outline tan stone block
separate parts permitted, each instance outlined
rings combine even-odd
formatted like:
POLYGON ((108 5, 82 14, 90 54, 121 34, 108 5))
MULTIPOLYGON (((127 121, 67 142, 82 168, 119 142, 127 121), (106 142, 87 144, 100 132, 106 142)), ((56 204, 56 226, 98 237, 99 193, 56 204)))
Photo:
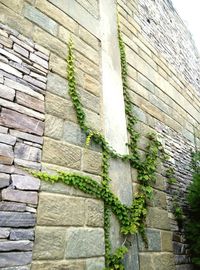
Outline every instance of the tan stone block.
POLYGON ((52 4, 48 1, 44 0, 36 0, 35 6, 44 13, 68 29, 73 33, 77 33, 78 31, 78 23, 76 22, 65 13, 52 4))
POLYGON ((132 80, 129 76, 128 78, 128 85, 131 91, 129 91, 129 92, 131 98, 131 100, 134 104, 134 100, 135 94, 137 94, 148 100, 149 96, 149 91, 144 87, 134 80, 132 80), (131 93, 134 92, 134 94, 131 93))
POLYGON ((57 54, 64 59, 66 59, 67 55, 67 45, 60 41, 58 38, 54 37, 48 33, 36 26, 35 26, 33 34, 33 40, 49 50, 54 53, 57 54))
POLYGON ((168 230, 170 229, 170 225, 168 216, 168 212, 164 210, 160 209, 156 207, 149 207, 147 217, 147 225, 148 227, 161 229, 168 230))
POLYGON ((59 142, 55 140, 47 138, 44 139, 43 154, 43 161, 49 163, 76 169, 80 169, 81 161, 81 149, 78 147, 73 146, 69 144, 59 142))
POLYGON ((33 254, 33 258, 34 260, 41 259, 52 259, 50 260, 57 259, 62 259, 64 255, 64 250, 66 234, 66 229, 61 227, 43 227, 37 226, 36 229, 35 234, 35 238, 33 254))
POLYGON ((48 92, 46 94, 46 100, 45 105, 46 113, 57 117, 65 120, 69 120, 75 122, 77 122, 77 118, 76 115, 72 102, 70 101, 48 92))
POLYGON ((61 139, 63 135, 63 130, 64 120, 61 119, 51 115, 47 114, 46 113, 45 120, 45 133, 44 131, 45 136, 47 136, 56 139, 61 139))
POLYGON ((103 227, 104 225, 104 206, 103 201, 99 200, 89 199, 87 200, 86 200, 87 218, 86 223, 88 226, 97 227, 103 227))
POLYGON ((162 231, 161 232, 161 245, 162 251, 166 251, 171 252, 173 251, 172 240, 172 232, 162 231))
POLYGON ((85 270, 85 261, 79 259, 79 260, 59 261, 33 261, 31 267, 32 270, 59 270, 63 269, 70 270, 85 270))
MULTIPOLYGON (((83 81, 83 87, 90 92, 95 95, 98 96, 100 95, 100 83, 99 81, 95 79, 91 76, 87 74, 84 74, 83 81)), ((78 74, 79 76, 79 71, 78 74)))
POLYGON ((23 2, 25 1, 21 0, 14 0, 16 1, 8 0, 1 0, 2 5, 3 4, 14 11, 19 14, 21 13, 23 6, 23 2))
POLYGON ((82 166, 83 170, 84 171, 96 174, 101 174, 102 166, 102 155, 100 153, 86 149, 84 149, 83 152, 83 162, 82 166))
POLYGON ((153 198, 151 202, 154 207, 159 207, 157 208, 165 209, 167 208, 166 195, 165 193, 157 190, 154 190, 153 194, 153 198))
POLYGON ((80 25, 79 26, 79 35, 81 39, 85 41, 88 45, 92 46, 94 49, 98 51, 100 48, 100 41, 88 31, 80 25))
POLYGON ((51 52, 49 66, 50 70, 51 70, 56 73, 60 75, 66 79, 67 77, 67 62, 63 59, 52 53, 51 52))
POLYGON ((152 65, 153 69, 157 70, 157 65, 153 59, 152 61, 152 56, 148 54, 144 51, 141 49, 139 50, 139 54, 151 67, 152 65))
POLYGON ((39 201, 37 221, 38 225, 61 226, 79 226, 84 225, 85 221, 85 199, 80 197, 80 198, 62 195, 58 194, 54 194, 41 192, 39 197, 39 201))
POLYGON ((157 270, 174 270, 176 269, 174 259, 174 255, 171 253, 166 253, 168 252, 164 253, 164 252, 159 254, 155 254, 152 256, 154 268, 152 269, 157 270))
MULTIPOLYGON (((26 36, 31 37, 33 30, 33 25, 31 22, 24 18, 20 16, 11 10, 7 7, 0 3, 0 11, 1 9, 0 16, 0 22, 1 22, 6 24, 17 31, 18 31, 26 36)), ((9 0, 11 1, 8 2, 13 4, 13 1, 9 0)), ((4 1, 7 2, 6 0, 4 1)))
POLYGON ((140 253, 139 257, 140 263, 140 270, 154 270, 152 259, 152 256, 150 252, 150 254, 146 253, 140 253))
POLYGON ((86 118, 86 122, 88 125, 88 126, 92 127, 96 130, 100 132, 102 131, 102 124, 100 115, 92 111, 85 109, 84 112, 85 110, 86 118))

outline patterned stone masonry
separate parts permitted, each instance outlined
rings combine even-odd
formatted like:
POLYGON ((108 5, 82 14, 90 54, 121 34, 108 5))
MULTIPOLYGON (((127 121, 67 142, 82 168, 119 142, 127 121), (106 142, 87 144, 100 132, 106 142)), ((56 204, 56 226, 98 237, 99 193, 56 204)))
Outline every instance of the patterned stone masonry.
POLYGON ((189 255, 188 257, 189 251, 188 246, 184 235, 184 231, 181 225, 177 222, 176 218, 173 213, 174 213, 175 201, 182 209, 186 215, 188 210, 186 198, 188 192, 187 189, 192 180, 191 167, 190 169, 191 159, 191 151, 194 150, 194 145, 190 142, 171 129, 165 126, 160 124, 158 130, 162 136, 165 148, 170 157, 169 161, 164 165, 168 168, 173 168, 175 172, 176 183, 172 184, 166 182, 167 204, 168 213, 170 220, 171 230, 173 233, 173 247, 175 258, 176 269, 183 269, 182 267, 186 267, 184 269, 191 269, 191 265, 189 265, 191 262, 189 255))
POLYGON ((23 168, 37 169, 41 169, 41 155, 43 142, 44 122, 44 98, 46 87, 49 55, 49 51, 40 46, 36 45, 30 40, 24 37, 17 32, 1 24, 0 27, 0 195, 0 269, 18 269, 29 270, 32 257, 32 252, 34 236, 34 228, 36 220, 36 211, 38 200, 38 192, 40 185, 39 180, 27 175, 23 168))

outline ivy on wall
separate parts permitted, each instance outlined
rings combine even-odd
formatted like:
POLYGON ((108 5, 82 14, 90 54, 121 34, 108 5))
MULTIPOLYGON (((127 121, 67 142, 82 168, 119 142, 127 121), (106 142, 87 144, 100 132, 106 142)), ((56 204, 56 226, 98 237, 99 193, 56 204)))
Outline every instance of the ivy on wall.
POLYGON ((118 35, 121 63, 124 103, 125 101, 125 111, 127 122, 127 130, 130 138, 128 143, 129 151, 129 155, 120 155, 110 146, 102 134, 91 128, 86 123, 86 117, 76 85, 73 49, 73 43, 71 39, 68 44, 67 69, 67 76, 69 88, 69 94, 73 103, 76 113, 78 122, 83 132, 87 135, 86 146, 88 146, 92 140, 97 144, 101 146, 103 156, 102 161, 102 171, 101 175, 102 179, 100 184, 88 176, 83 176, 73 173, 60 172, 56 175, 50 175, 45 172, 32 172, 33 175, 45 181, 49 181, 53 183, 58 182, 62 182, 104 201, 104 220, 105 242, 105 262, 107 270, 124 269, 122 262, 125 254, 129 250, 126 246, 126 240, 113 254, 110 238, 110 219, 111 211, 117 218, 121 228, 121 233, 124 235, 140 233, 142 235, 144 242, 148 245, 145 233, 145 220, 147 213, 147 201, 152 198, 152 185, 155 180, 155 174, 159 160, 166 160, 167 157, 160 142, 157 139, 155 134, 147 134, 148 142, 145 151, 145 160, 140 157, 137 145, 139 135, 134 128, 137 121, 136 117, 132 114, 132 105, 128 90, 127 73, 127 66, 125 48, 122 38, 119 25, 118 28, 118 35), (138 176, 139 189, 132 202, 131 206, 124 205, 114 193, 110 190, 109 164, 111 158, 120 159, 125 162, 129 162, 131 167, 137 170, 138 176))

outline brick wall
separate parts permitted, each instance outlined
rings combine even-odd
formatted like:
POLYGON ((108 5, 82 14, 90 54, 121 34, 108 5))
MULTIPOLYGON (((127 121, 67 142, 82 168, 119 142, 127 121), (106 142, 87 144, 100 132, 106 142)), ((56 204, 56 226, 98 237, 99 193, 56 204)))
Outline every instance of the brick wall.
MULTIPOLYGON (((13 186, 14 177, 9 180, 11 171, 3 171, 9 164, 3 162, 12 162, 16 166, 36 166, 41 169, 40 159, 31 160, 38 157, 35 151, 41 151, 42 143, 42 169, 52 173, 58 170, 72 171, 91 176, 100 182, 102 154, 94 144, 88 149, 84 148, 85 136, 78 126, 74 110, 67 91, 66 69, 67 41, 72 36, 75 49, 77 82, 89 125, 105 133, 105 112, 102 105, 103 96, 102 85, 102 39, 101 27, 102 19, 100 7, 103 1, 32 0, 0 1, 0 13, 1 29, 5 24, 12 28, 12 35, 25 43, 29 49, 10 37, 6 31, 0 32, 0 50, 5 46, 7 51, 20 58, 24 63, 23 68, 0 51, 0 82, 12 90, 1 92, 1 120, 11 118, 12 126, 7 129, 5 124, 1 132, 10 133, 9 139, 15 137, 13 144, 4 146, 6 155, 1 165, 5 190, 25 192, 19 186, 13 186), (38 100, 36 108, 30 96, 39 99, 33 92, 41 97, 45 94, 45 124, 44 137, 42 141, 44 114, 38 111, 38 100), (37 126, 41 133, 35 133, 33 126, 23 132, 23 127, 26 123, 26 116, 42 123, 37 126), (17 83, 7 84, 10 80, 16 80, 21 84, 30 86, 28 93, 19 89, 17 83), (14 110, 14 116, 6 114, 6 110, 14 110), (36 69, 26 73, 30 66, 36 69), (46 63, 49 59, 49 69, 46 63), (13 119, 18 119, 13 125, 13 119), (36 117, 43 115, 42 119, 36 117)), ((127 54, 130 93, 133 105, 133 110, 139 120, 137 128, 142 134, 139 145, 142 156, 146 141, 145 134, 150 131, 157 131, 160 135, 163 143, 171 157, 165 167, 174 166, 178 182, 172 189, 181 190, 180 197, 184 198, 191 175, 188 165, 190 159, 189 148, 194 148, 194 130, 198 134, 200 118, 200 103, 196 81, 191 85, 191 76, 199 69, 194 56, 190 56, 190 62, 186 62, 181 54, 176 60, 176 65, 171 65, 174 54, 167 54, 149 38, 144 29, 149 29, 141 22, 146 19, 142 2, 118 0, 119 17, 127 54), (185 69, 178 69, 181 64, 185 69)), ((53 185, 41 182, 37 215, 37 222, 32 265, 31 269, 96 269, 104 269, 103 203, 61 183, 53 185)), ((154 187, 154 198, 150 206, 147 221, 147 234, 150 242, 149 249, 145 249, 140 238, 132 240, 131 249, 134 265, 126 260, 126 269, 155 270, 164 270, 175 269, 190 269, 189 259, 183 235, 178 228, 171 209, 172 191, 168 188, 164 173, 163 166, 159 166, 156 183, 154 187)), ((29 244, 29 251, 20 251, 25 261, 14 261, 12 266, 26 265, 24 269, 30 269, 33 234, 31 239, 25 239, 29 244)), ((7 268, 11 252, 0 252, 0 257, 7 268)), ((10 227, 6 225, 1 232, 5 232, 3 242, 10 242, 10 227)), ((29 206, 27 202, 24 214, 34 215, 36 204, 29 206)), ((134 193, 137 185, 135 170, 131 174, 134 193)), ((113 175, 118 175, 121 180, 122 172, 116 173, 123 167, 113 166, 113 175)), ((120 182, 115 182, 113 189, 118 192, 124 185, 120 182)), ((109 128, 120 130, 122 124, 115 122, 116 126, 109 128)), ((112 53, 110 57, 115 62, 119 54, 112 53)), ((172 12, 171 6, 166 5, 168 12, 172 12)), ((35 219, 29 230, 33 231, 35 219)), ((150 9, 150 2, 145 2, 150 9)), ((17 169, 14 173, 21 175, 17 169)), ((125 173, 127 179, 131 175, 126 175, 129 169, 125 173)), ((109 9, 110 15, 114 11, 109 9)), ((112 103, 117 100, 113 98, 112 103)), ((199 140, 197 135, 197 145, 199 140)), ((153 31, 153 27, 149 31, 153 31)))

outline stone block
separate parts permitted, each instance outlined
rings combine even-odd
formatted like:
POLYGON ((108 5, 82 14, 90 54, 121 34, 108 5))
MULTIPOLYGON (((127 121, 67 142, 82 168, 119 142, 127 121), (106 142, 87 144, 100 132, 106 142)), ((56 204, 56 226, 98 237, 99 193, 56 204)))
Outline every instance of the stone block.
POLYGON ((14 175, 13 175, 11 176, 12 180, 12 186, 18 189, 25 190, 39 190, 40 184, 40 180, 36 178, 30 176, 14 175))
POLYGON ((34 229, 11 229, 10 231, 10 235, 9 239, 12 240, 34 240, 34 229))
MULTIPOLYGON (((55 5, 54 5, 49 2, 49 3, 39 0, 37 0, 36 3, 36 7, 44 13, 68 29, 73 33, 78 32, 78 23, 61 10, 55 7, 55 5)), ((67 40, 64 41, 67 42, 67 40)))
MULTIPOLYGON (((51 35, 45 31, 40 28, 36 26, 35 25, 35 30, 33 34, 33 40, 38 43, 44 47, 48 49, 53 53, 57 54, 64 59, 66 59, 67 51, 67 45, 55 37, 51 35)), ((65 73, 65 78, 66 76, 66 68, 63 72, 65 73)))
POLYGON ((172 252, 173 251, 172 240, 172 232, 162 231, 161 232, 161 239, 162 251, 172 252))
POLYGON ((13 173, 15 168, 13 167, 15 166, 11 166, 0 164, 0 172, 3 173, 9 173, 9 174, 13 173))
POLYGON ((24 132, 32 133, 38 135, 43 135, 44 127, 44 123, 41 121, 26 115, 7 109, 3 108, 1 114, 0 121, 0 125, 5 125, 6 127, 13 128, 17 129, 24 132))
MULTIPOLYGON (((31 270, 31 265, 29 264, 30 265, 20 266, 15 266, 7 268, 4 268, 4 270, 31 270)), ((29 2, 33 0, 28 0, 29 2)))
POLYGON ((58 74, 64 78, 66 78, 66 74, 67 62, 63 59, 57 56, 56 54, 52 53, 51 52, 49 66, 50 70, 58 74))
POLYGON ((86 109, 83 111, 85 111, 86 117, 86 122, 89 127, 93 127, 93 129, 98 130, 96 131, 102 132, 102 124, 100 115, 90 110, 86 109))
POLYGON ((36 229, 35 236, 35 240, 33 254, 33 258, 34 260, 38 260, 42 259, 43 260, 48 259, 53 260, 63 259, 66 235, 66 229, 61 227, 43 227, 37 226, 36 229))
POLYGON ((37 223, 40 225, 63 226, 79 226, 84 225, 85 221, 85 199, 83 198, 70 197, 62 195, 56 194, 45 193, 41 193, 39 203, 38 210, 37 223))
POLYGON ((15 90, 14 90, 11 88, 5 85, 1 84, 0 85, 1 98, 5 98, 5 99, 13 101, 15 96, 15 90))
POLYGON ((84 89, 78 89, 78 91, 80 95, 81 101, 84 107, 93 111, 99 114, 100 112, 100 99, 94 95, 88 92, 83 90, 84 89))
POLYGON ((4 188, 9 186, 10 182, 10 179, 8 179, 0 178, 0 189, 4 188))
POLYGON ((24 16, 31 21, 35 23, 45 30, 53 35, 57 35, 58 28, 58 24, 50 18, 43 13, 41 12, 37 9, 30 5, 26 4, 24 10, 24 16))
POLYGON ((21 132, 17 130, 12 130, 11 128, 10 133, 11 135, 24 140, 26 141, 30 141, 34 143, 41 144, 43 144, 43 137, 36 136, 31 134, 26 134, 28 133, 21 132))
POLYGON ((40 112, 44 113, 44 102, 40 100, 39 100, 36 98, 21 92, 17 92, 16 95, 16 102, 19 104, 35 110, 40 112))
POLYGON ((37 55, 33 53, 31 53, 30 56, 30 60, 31 60, 41 66, 45 68, 46 69, 48 69, 48 61, 45 60, 37 55))
POLYGON ((18 112, 21 113, 25 114, 32 117, 36 118, 40 120, 44 120, 44 114, 42 114, 33 110, 20 105, 16 103, 14 103, 10 101, 5 100, 0 98, 0 106, 2 106, 18 112))
POLYGON ((73 260, 65 261, 67 260, 57 261, 33 261, 32 264, 32 270, 50 270, 48 269, 57 270, 65 269, 68 270, 82 270, 86 269, 85 266, 85 261, 78 259, 80 260, 73 260))
MULTIPOLYGON (((47 78, 45 76, 41 75, 36 72, 31 71, 30 74, 30 76, 41 81, 42 82, 46 83, 47 82, 47 78)), ((36 53, 39 54, 39 53, 40 52, 36 53)))
POLYGON ((175 270, 174 255, 171 253, 164 253, 164 252, 162 253, 153 255, 152 257, 154 268, 152 269, 159 270, 175 270))
POLYGON ((18 142, 17 142, 14 148, 14 154, 15 158, 20 159, 32 161, 36 162, 40 162, 41 160, 41 149, 37 148, 38 147, 33 147, 27 144, 22 143, 18 142))
POLYGON ((2 252, 0 258, 0 263, 1 267, 8 267, 15 266, 26 265, 30 263, 31 263, 32 259, 32 252, 2 252))
POLYGON ((2 190, 2 200, 5 200, 18 202, 34 204, 37 204, 38 198, 37 192, 33 192, 23 191, 15 190, 8 188, 2 190))
POLYGON ((81 157, 81 149, 77 147, 67 144, 56 141, 51 139, 46 138, 44 139, 43 154, 43 161, 48 163, 55 164, 62 166, 64 166, 76 169, 80 169, 81 157))
POLYGON ((12 136, 8 134, 1 134, 0 132, 0 143, 9 144, 10 145, 14 145, 16 142, 16 137, 12 136))
POLYGON ((164 210, 154 207, 155 208, 149 207, 147 217, 147 226, 150 227, 159 229, 168 230, 170 229, 170 225, 168 217, 168 212, 164 210))
POLYGON ((99 257, 101 258, 87 259, 86 262, 86 269, 89 270, 101 270, 105 268, 105 258, 103 257, 99 257))
POLYGON ((12 82, 14 81, 6 78, 5 79, 5 85, 7 85, 9 87, 24 93, 36 98, 40 100, 44 101, 44 96, 41 94, 35 91, 31 88, 28 86, 18 82, 12 82))
POLYGON ((104 225, 104 205, 102 201, 98 200, 91 199, 87 199, 86 202, 87 215, 87 219, 86 222, 87 226, 96 227, 103 227, 104 225))
POLYGON ((63 137, 64 141, 77 145, 81 146, 85 145, 86 137, 85 133, 82 131, 81 130, 78 124, 73 123, 73 122, 66 121, 64 122, 64 126, 63 137))
POLYGON ((1 164, 5 164, 10 165, 13 163, 14 158, 12 146, 0 143, 0 160, 1 164))
POLYGON ((62 119, 69 120, 73 122, 77 122, 76 114, 73 106, 72 102, 55 95, 51 94, 52 93, 47 92, 46 96, 46 100, 45 107, 46 113, 53 115, 62 119))
POLYGON ((154 190, 153 193, 153 198, 151 202, 150 200, 150 204, 151 204, 155 207, 161 208, 163 209, 167 209, 166 194, 163 192, 156 190, 154 190))
POLYGON ((8 132, 8 128, 1 126, 0 127, 0 132, 4 134, 7 134, 8 132))
POLYGON ((146 234, 148 241, 148 248, 146 248, 144 243, 140 235, 138 237, 139 250, 142 251, 150 251, 157 252, 161 251, 161 234, 159 230, 146 229, 146 234))
POLYGON ((104 239, 104 230, 99 228, 94 229, 90 228, 69 228, 67 231, 67 239, 65 251, 65 258, 70 258, 91 257, 102 256, 105 254, 104 239))
POLYGON ((0 226, 3 227, 26 227, 24 228, 28 227, 35 226, 36 219, 34 214, 29 213, 25 212, 24 213, 14 212, 8 212, 4 211, 6 212, 0 212, 0 226))
POLYGON ((82 80, 83 85, 84 89, 88 90, 88 91, 97 96, 101 95, 100 94, 101 85, 100 85, 99 81, 94 78, 88 74, 85 73, 83 76, 84 76, 82 80))
POLYGON ((101 154, 97 152, 86 149, 84 149, 83 152, 83 160, 82 167, 84 171, 89 172, 95 174, 99 174, 100 176, 102 169, 102 154, 101 154))
POLYGON ((30 168, 34 170, 40 170, 42 166, 40 165, 42 164, 37 162, 25 160, 15 158, 14 161, 14 165, 18 167, 18 166, 28 168, 30 168))
POLYGON ((17 77, 22 78, 22 73, 20 72, 16 69, 5 63, 0 62, 0 69, 8 73, 17 77))
POLYGON ((33 85, 41 89, 45 90, 46 88, 46 84, 43 82, 39 81, 39 80, 32 77, 28 75, 24 75, 23 79, 33 85))
POLYGON ((98 51, 100 49, 100 45, 99 40, 88 31, 80 25, 79 28, 79 35, 81 39, 85 41, 85 42, 96 50, 98 51))
POLYGON ((1 2, 11 9, 17 13, 20 13, 22 9, 23 4, 23 0, 16 0, 13 4, 13 1, 11 0, 2 0, 1 2))
POLYGON ((0 44, 1 44, 6 47, 11 48, 12 48, 13 43, 12 40, 9 39, 9 38, 2 36, 0 36, 0 44))
POLYGON ((11 60, 20 64, 22 63, 22 60, 18 57, 12 53, 11 53, 4 49, 0 48, 0 54, 4 56, 10 60, 11 60))
POLYGON ((9 251, 27 251, 32 250, 33 244, 34 243, 28 240, 20 240, 18 241, 0 241, 0 251, 4 251, 2 252, 9 251))
POLYGON ((156 173, 156 181, 154 185, 152 186, 155 188, 162 191, 165 190, 165 184, 166 186, 165 182, 165 178, 160 174, 156 173))
POLYGON ((48 91, 52 93, 61 97, 69 99, 68 90, 68 84, 67 80, 54 73, 49 72, 51 73, 48 74, 47 89, 48 91))
POLYGON ((11 39, 17 44, 21 46, 19 47, 22 47, 30 52, 33 52, 34 51, 33 46, 33 44, 30 44, 30 43, 27 39, 23 37, 23 38, 21 41, 20 36, 19 34, 18 38, 12 35, 10 35, 10 39, 11 39))
POLYGON ((0 204, 0 211, 9 211, 20 212, 24 212, 26 209, 26 205, 23 203, 11 202, 1 201, 0 204))
POLYGON ((0 239, 4 239, 8 238, 8 237, 10 234, 10 229, 8 228, 0 228, 0 239))
POLYGON ((152 257, 151 253, 140 253, 139 259, 140 261, 140 270, 154 270, 153 264, 152 261, 152 257))
POLYGON ((143 74, 138 73, 138 83, 139 83, 152 93, 156 92, 155 91, 155 86, 152 82, 142 75, 143 74))
POLYGON ((14 51, 15 51, 25 57, 28 58, 29 54, 29 51, 19 45, 15 43, 13 47, 14 51))
POLYGON ((49 114, 46 114, 45 117, 45 136, 47 136, 56 139, 61 139, 63 136, 63 130, 64 120, 61 119, 57 117, 53 116, 49 114))

